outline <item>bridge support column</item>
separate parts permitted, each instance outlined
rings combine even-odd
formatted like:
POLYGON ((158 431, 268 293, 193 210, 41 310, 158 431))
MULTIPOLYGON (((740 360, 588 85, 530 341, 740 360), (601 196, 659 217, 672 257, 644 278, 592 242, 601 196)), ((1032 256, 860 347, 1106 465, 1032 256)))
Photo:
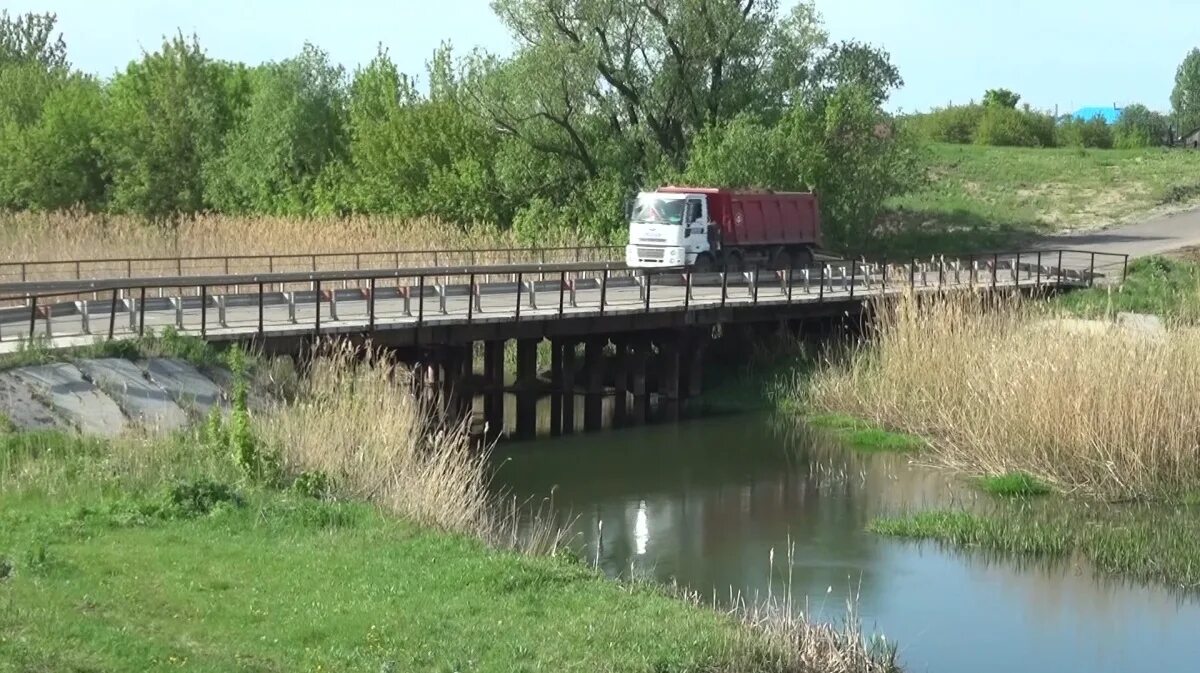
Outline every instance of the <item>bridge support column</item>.
POLYGON ((504 360, 505 342, 501 340, 484 342, 484 417, 488 435, 493 438, 498 437, 504 433, 504 360))
POLYGON ((685 363, 685 378, 684 393, 686 400, 694 400, 702 394, 703 360, 706 343, 705 334, 694 332, 688 335, 684 357, 685 363))
POLYGON ((563 344, 559 341, 552 341, 551 346, 551 359, 550 378, 551 384, 550 407, 550 436, 561 436, 563 428, 563 408, 564 394, 562 386, 563 372, 563 344))
POLYGON ((567 435, 575 433, 575 419, 576 351, 576 342, 569 340, 558 342, 555 347, 556 351, 560 352, 561 364, 559 379, 554 382, 562 394, 561 421, 561 431, 567 435))
POLYGON ((602 428, 603 393, 604 373, 604 358, 603 353, 606 342, 602 339, 591 339, 586 342, 585 359, 585 365, 587 372, 587 386, 585 396, 584 423, 586 431, 596 431, 602 428))
POLYGON ((614 362, 614 415, 613 426, 619 428, 628 426, 628 410, 629 366, 628 343, 623 340, 615 340, 616 350, 616 356, 614 362))
POLYGON ((532 439, 536 437, 537 409, 537 347, 540 339, 518 339, 517 344, 517 403, 516 436, 520 439, 532 439))
POLYGON ((671 422, 678 421, 680 416, 680 398, 679 393, 681 356, 678 336, 671 336, 662 340, 659 344, 660 351, 659 356, 660 365, 659 372, 659 390, 664 420, 671 422))
POLYGON ((632 424, 641 426, 647 422, 649 405, 649 397, 647 393, 647 365, 649 353, 649 343, 643 340, 639 340, 630 346, 632 351, 628 362, 629 374, 632 397, 632 424))

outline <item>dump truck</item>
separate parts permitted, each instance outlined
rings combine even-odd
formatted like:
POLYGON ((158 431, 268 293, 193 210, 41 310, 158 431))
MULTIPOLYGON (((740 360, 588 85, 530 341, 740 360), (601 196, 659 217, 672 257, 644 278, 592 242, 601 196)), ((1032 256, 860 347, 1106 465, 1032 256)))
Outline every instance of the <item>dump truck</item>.
POLYGON ((629 242, 626 248, 626 264, 633 268, 656 268, 687 267, 699 272, 724 270, 741 271, 754 268, 771 269, 799 268, 812 263, 814 251, 821 246, 821 223, 817 198, 813 193, 752 191, 672 186, 641 193, 631 202, 629 210, 629 242))

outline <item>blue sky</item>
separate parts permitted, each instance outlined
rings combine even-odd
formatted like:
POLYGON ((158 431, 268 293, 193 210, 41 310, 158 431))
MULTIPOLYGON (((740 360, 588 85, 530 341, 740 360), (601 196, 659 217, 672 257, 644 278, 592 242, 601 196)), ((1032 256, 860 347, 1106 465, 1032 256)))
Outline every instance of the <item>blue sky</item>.
MULTIPOLYGON (((1066 111, 1083 106, 1142 102, 1156 109, 1167 110, 1175 69, 1189 49, 1200 45, 1193 0, 834 0, 816 0, 834 39, 854 38, 887 48, 900 68, 907 86, 892 98, 891 107, 910 111, 979 97, 984 89, 999 86, 1013 89, 1036 107, 1066 111)), ((510 40, 483 0, 6 0, 10 12, 56 11, 75 66, 107 77, 145 49, 155 49, 165 33, 195 32, 211 56, 254 63, 295 55, 306 40, 318 44, 348 68, 369 60, 381 41, 406 72, 419 73, 432 50, 445 38, 463 50, 477 45, 502 53, 509 48, 510 40)))

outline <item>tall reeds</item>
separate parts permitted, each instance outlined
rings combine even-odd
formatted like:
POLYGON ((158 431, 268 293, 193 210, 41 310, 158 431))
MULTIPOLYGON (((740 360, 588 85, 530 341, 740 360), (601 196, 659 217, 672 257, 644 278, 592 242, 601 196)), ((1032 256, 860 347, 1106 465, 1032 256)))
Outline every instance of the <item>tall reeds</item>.
POLYGON ((851 414, 931 438, 933 460, 970 471, 994 474, 1020 470, 1065 489, 1113 499, 1152 497, 1179 493, 1200 484, 1200 331, 1177 326, 1160 331, 1141 331, 1096 321, 1082 321, 1051 314, 1039 304, 1014 300, 989 301, 975 294, 964 294, 929 303, 909 297, 881 307, 869 339, 824 363, 813 378, 797 382, 793 394, 810 407, 851 414))

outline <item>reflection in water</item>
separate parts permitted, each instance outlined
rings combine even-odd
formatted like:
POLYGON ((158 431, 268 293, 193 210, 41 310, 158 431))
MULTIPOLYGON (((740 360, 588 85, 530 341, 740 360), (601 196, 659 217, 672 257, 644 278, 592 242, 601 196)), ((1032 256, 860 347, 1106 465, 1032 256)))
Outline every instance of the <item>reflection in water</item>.
POLYGON ((809 611, 833 620, 842 617, 845 598, 855 594, 866 625, 900 641, 903 662, 910 671, 1060 671, 1193 670, 1200 651, 1200 607, 1156 589, 1098 580, 1078 564, 1021 564, 878 537, 863 530, 871 517, 881 513, 946 505, 986 506, 987 502, 946 473, 913 466, 905 456, 857 454, 820 442, 801 426, 772 424, 765 418, 740 416, 539 442, 512 450, 500 469, 499 484, 522 496, 541 498, 552 494, 561 523, 572 525, 581 554, 612 576, 647 573, 664 580, 674 579, 704 594, 762 596, 791 582, 792 598, 809 611))

